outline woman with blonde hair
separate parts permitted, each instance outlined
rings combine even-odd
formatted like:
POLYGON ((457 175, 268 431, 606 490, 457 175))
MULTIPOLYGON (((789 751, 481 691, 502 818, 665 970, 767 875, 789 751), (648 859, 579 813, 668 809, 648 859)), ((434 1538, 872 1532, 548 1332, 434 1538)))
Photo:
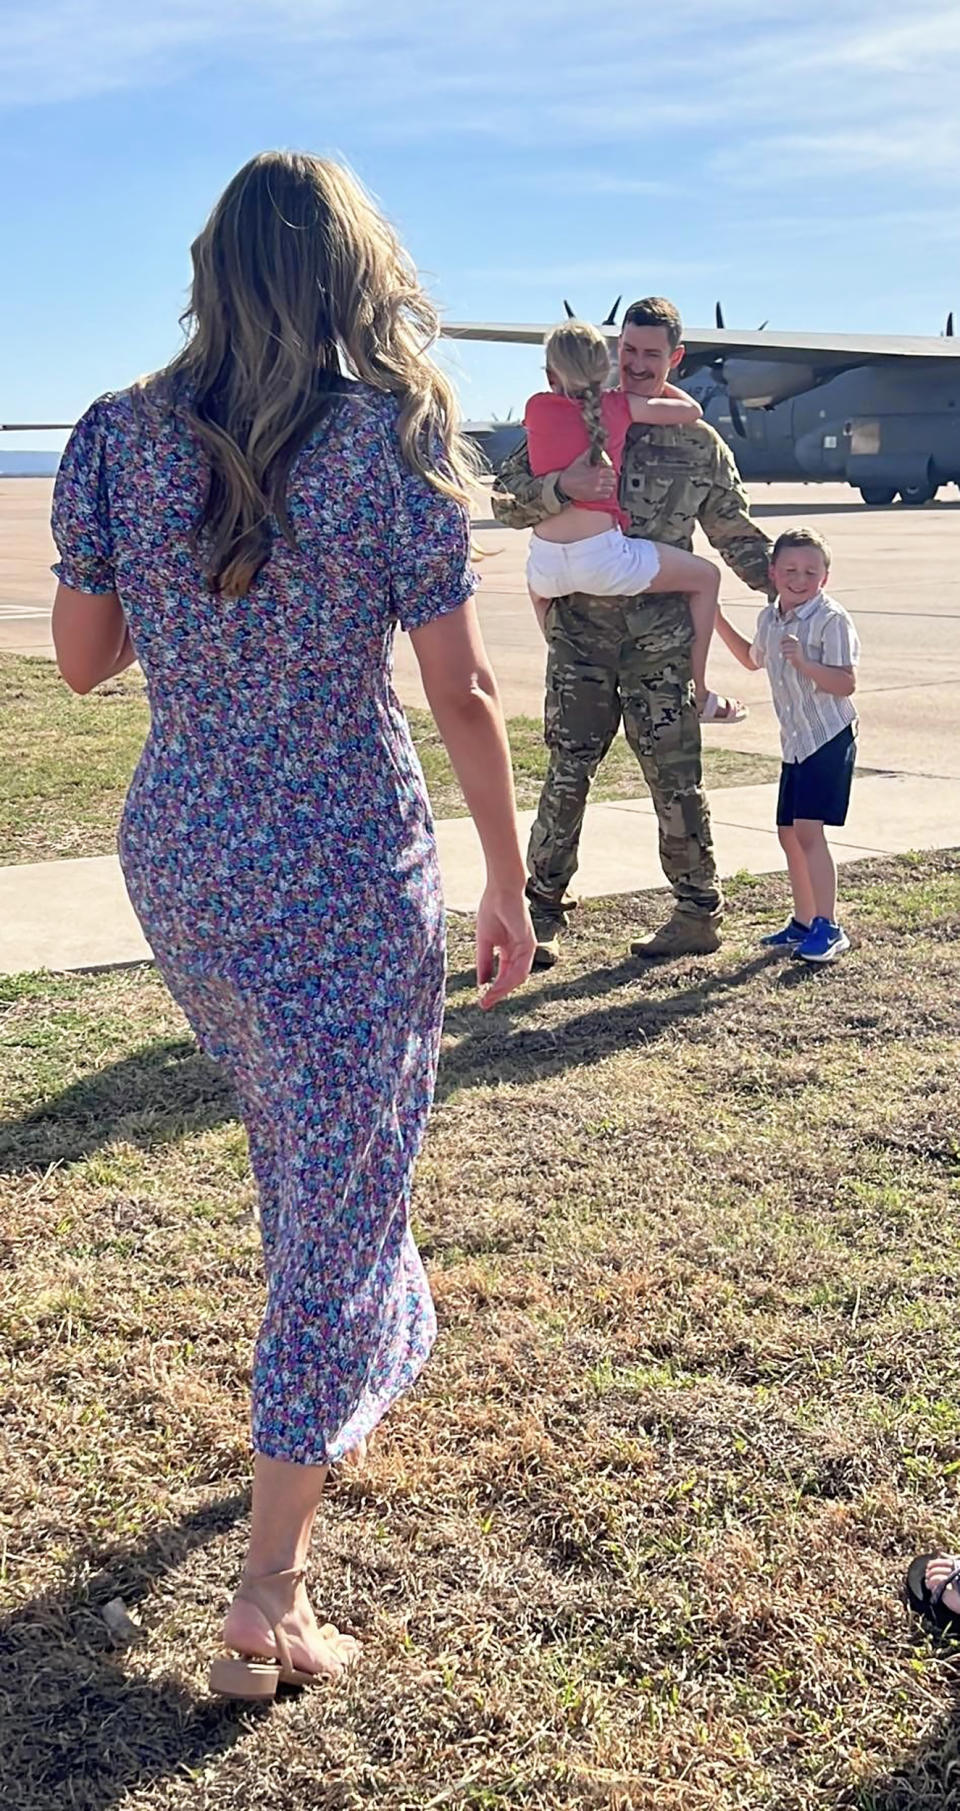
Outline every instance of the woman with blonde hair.
MULTIPOLYGON (((538 524, 532 534, 526 575, 537 617, 544 632, 548 600, 577 593, 603 598, 670 592, 686 594, 692 623, 691 669, 700 717, 703 721, 738 722, 748 714, 739 700, 721 698, 707 687, 706 667, 719 596, 720 570, 711 562, 682 549, 624 534, 630 520, 609 497, 593 502, 572 504, 538 524)), ((571 320, 553 330, 544 344, 548 391, 529 398, 524 418, 531 471, 535 476, 562 470, 589 451, 592 464, 611 463, 618 479, 627 435, 633 424, 686 427, 701 418, 701 406, 681 389, 667 382, 661 395, 646 398, 608 387, 611 366, 606 336, 590 323, 571 320)))
POLYGON ((428 699, 481 837, 488 876, 477 919, 477 974, 489 1008, 526 978, 533 952, 505 726, 472 603, 468 505, 470 470, 449 385, 428 356, 437 318, 392 230, 344 168, 303 154, 265 153, 233 178, 194 245, 188 344, 163 372, 93 404, 72 434, 57 479, 52 523, 60 554, 53 632, 62 676, 81 694, 139 659, 147 681, 152 726, 124 808, 119 850, 129 892, 160 969, 206 1051, 225 1063, 241 1105, 259 1197, 268 1297, 253 1368, 254 1477, 249 1552, 212 1676, 214 1690, 252 1698, 339 1674, 356 1659, 356 1642, 315 1618, 303 1577, 326 1468, 355 1452, 422 1369, 435 1337, 434 1306, 408 1221, 412 1174, 432 1099, 444 999, 444 918, 436 846, 422 774, 390 680, 395 624, 410 632, 428 699))

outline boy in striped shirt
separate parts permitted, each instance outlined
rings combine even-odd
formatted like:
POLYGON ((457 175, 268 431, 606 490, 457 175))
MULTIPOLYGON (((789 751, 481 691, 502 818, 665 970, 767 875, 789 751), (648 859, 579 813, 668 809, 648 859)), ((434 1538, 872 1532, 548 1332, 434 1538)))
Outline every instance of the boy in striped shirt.
POLYGON ((734 656, 748 669, 766 668, 780 728, 783 761, 777 811, 778 835, 786 856, 793 895, 794 913, 787 926, 763 939, 765 946, 787 950, 810 963, 829 963, 850 947, 836 916, 836 866, 825 835, 825 825, 842 825, 846 819, 855 760, 858 720, 853 700, 860 649, 854 624, 847 612, 824 591, 830 568, 830 549, 816 530, 801 528, 781 534, 774 545, 769 573, 778 597, 760 613, 752 644, 717 610, 717 631, 734 656))

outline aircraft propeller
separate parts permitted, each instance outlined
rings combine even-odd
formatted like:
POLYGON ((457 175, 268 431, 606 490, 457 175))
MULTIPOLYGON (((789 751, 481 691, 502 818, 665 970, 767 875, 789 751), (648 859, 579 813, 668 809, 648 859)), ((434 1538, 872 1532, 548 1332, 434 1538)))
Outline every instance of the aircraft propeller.
MULTIPOLYGON (((735 432, 742 439, 748 439, 747 425, 743 411, 737 399, 731 394, 726 379, 724 367, 725 363, 724 356, 721 354, 711 362, 710 367, 718 384, 725 392, 730 411, 731 422, 735 432)), ((722 306, 718 299, 715 305, 715 318, 717 329, 722 331, 726 328, 722 306)))
POLYGON ((739 402, 727 389, 727 395, 731 417, 731 421, 737 436, 743 439, 749 438, 745 416, 739 402))
POLYGON ((950 311, 947 317, 945 331, 945 337, 954 337, 954 312, 950 311))
MULTIPOLYGON (((608 314, 600 325, 607 327, 612 327, 616 325, 616 318, 623 296, 618 296, 608 314)), ((567 319, 578 319, 577 315, 567 299, 563 298, 563 305, 567 319)))
MULTIPOLYGON (((719 301, 715 305, 715 320, 717 328, 721 331, 725 329, 725 322, 722 307, 719 301)), ((769 319, 766 319, 758 325, 757 331, 762 333, 769 325, 769 319)))

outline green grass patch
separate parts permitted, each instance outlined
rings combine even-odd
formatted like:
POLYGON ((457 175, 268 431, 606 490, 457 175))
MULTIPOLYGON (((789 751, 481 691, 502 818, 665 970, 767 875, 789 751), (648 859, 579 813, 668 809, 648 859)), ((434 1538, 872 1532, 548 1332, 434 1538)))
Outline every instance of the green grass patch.
MULTIPOLYGON (((123 801, 146 735, 149 717, 142 676, 136 668, 79 699, 69 692, 50 661, 0 654, 0 865, 109 853, 114 847, 123 801)), ((465 807, 459 786, 430 714, 414 709, 408 715, 437 818, 464 815, 465 807)), ((509 727, 520 808, 535 807, 547 765, 541 725, 535 718, 512 718, 509 727)), ((709 786, 733 786, 776 777, 779 764, 765 757, 711 748, 705 752, 705 773, 709 786)), ((593 795, 596 799, 629 798, 647 794, 638 765, 622 736, 616 740, 596 780, 593 795)))
POLYGON ((896 1596, 912 1553, 960 1541, 960 1035, 960 857, 937 855, 845 867, 844 914, 854 946, 837 968, 818 974, 757 948, 786 906, 781 879, 734 885, 722 952, 649 971, 624 956, 630 936, 659 919, 663 896, 589 902, 574 915, 563 962, 488 1016, 474 1003, 469 924, 452 921, 448 1010, 436 1107, 416 1180, 414 1220, 438 1305, 441 1338, 421 1383, 390 1419, 365 1474, 335 1484, 318 1523, 310 1580, 317 1605, 359 1633, 365 1660, 349 1686, 290 1699, 265 1714, 208 1701, 204 1675, 242 1558, 248 1502, 247 1388, 263 1290, 245 1141, 225 1081, 197 1052, 184 1021, 152 969, 0 983, 0 1393, 7 1447, 0 1483, 0 1724, 9 1811, 136 1806, 138 1811, 302 1811, 512 1806, 537 1811, 943 1811, 955 1794, 957 1672, 907 1626, 896 1596), (102 1611, 118 1595, 143 1626, 139 1645, 114 1647, 102 1611))
POLYGON ((125 794, 147 732, 149 716, 142 678, 137 668, 111 681, 86 698, 78 698, 60 681, 52 662, 2 654, 0 658, 0 865, 106 853, 115 846, 117 826, 125 794))
MULTIPOLYGON (((433 720, 426 711, 411 710, 408 715, 436 817, 464 816, 465 808, 460 790, 433 720)), ((536 808, 547 767, 541 719, 515 716, 508 723, 518 805, 521 809, 536 808)), ((711 788, 733 787, 773 780, 779 776, 780 762, 768 757, 729 749, 705 747, 703 761, 706 785, 711 788)), ((590 796, 595 801, 649 796, 638 764, 622 733, 615 740, 596 777, 590 796)))

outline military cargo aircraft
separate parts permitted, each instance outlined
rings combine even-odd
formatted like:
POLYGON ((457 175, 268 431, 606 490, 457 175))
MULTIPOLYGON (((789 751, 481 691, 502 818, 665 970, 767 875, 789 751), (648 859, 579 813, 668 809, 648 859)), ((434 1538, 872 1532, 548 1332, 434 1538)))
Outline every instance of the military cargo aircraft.
MULTIPOLYGON (((727 329, 718 303, 715 328, 686 330, 680 380, 700 402, 706 418, 732 447, 744 479, 759 481, 844 481, 857 488, 866 504, 920 506, 934 498, 941 486, 960 483, 960 342, 951 313, 941 337, 849 336, 781 334, 766 327, 742 335, 727 329)), ((441 329, 446 338, 542 346, 551 326, 531 324, 449 323, 441 329)), ((468 422, 465 427, 496 472, 523 437, 523 426, 509 416, 503 421, 468 422)), ((0 431, 42 431, 71 424, 0 424, 0 431)), ((616 341, 619 298, 600 326, 616 341)))
MULTIPOLYGON (((715 329, 684 331, 685 358, 678 379, 701 403, 705 416, 734 450, 743 477, 761 481, 845 481, 856 488, 867 505, 922 505, 934 498, 941 486, 960 482, 960 343, 951 313, 940 337, 781 334, 764 327, 744 334, 728 330, 718 303, 715 329)), ((545 325, 449 323, 441 330, 447 338, 540 346, 551 329, 545 325)), ((467 424, 469 430, 496 470, 522 438, 522 427, 509 421, 467 424)), ((618 301, 601 324, 615 342, 618 301)))

